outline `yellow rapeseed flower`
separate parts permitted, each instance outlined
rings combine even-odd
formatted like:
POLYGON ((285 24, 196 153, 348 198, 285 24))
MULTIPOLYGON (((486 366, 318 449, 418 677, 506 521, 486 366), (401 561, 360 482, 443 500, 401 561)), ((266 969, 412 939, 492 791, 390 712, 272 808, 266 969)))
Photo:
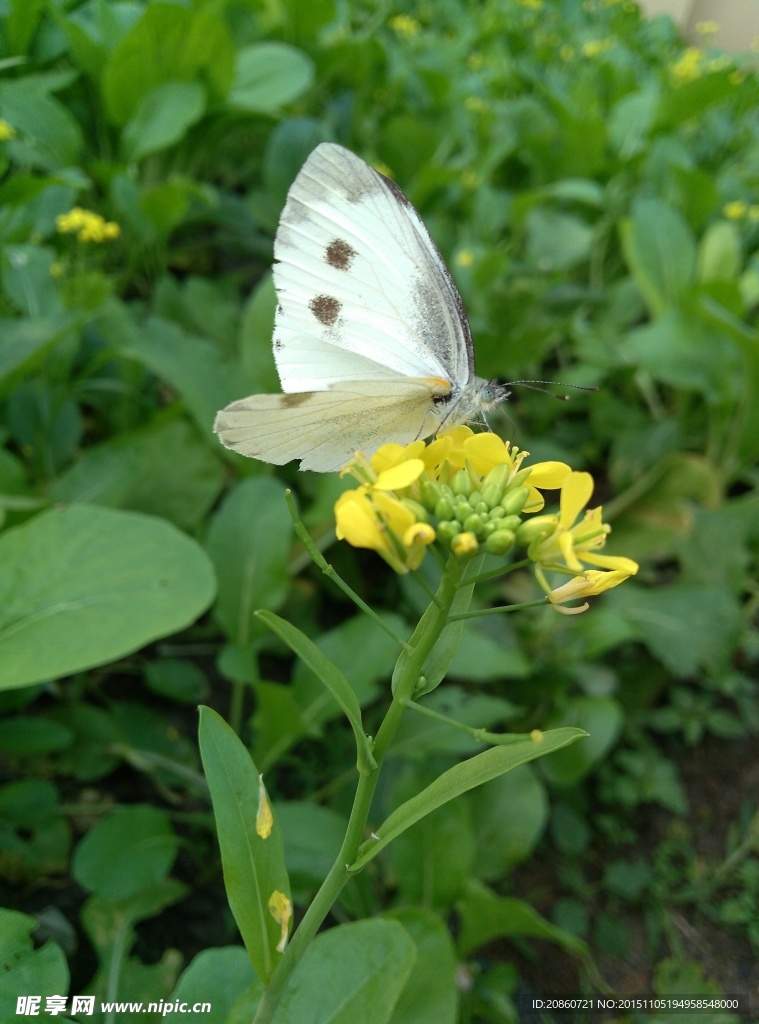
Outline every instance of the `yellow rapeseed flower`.
POLYGON ((116 222, 106 221, 101 215, 80 207, 75 207, 66 213, 59 215, 56 219, 56 226, 59 233, 74 233, 80 243, 94 242, 99 243, 120 237, 120 227, 116 222))
POLYGON ((596 39, 585 42, 582 46, 582 51, 583 55, 589 58, 593 58, 600 55, 610 49, 614 42, 609 39, 596 39))
POLYGON ((670 66, 670 73, 675 80, 681 83, 685 83, 701 77, 703 70, 704 53, 700 48, 691 47, 686 49, 678 60, 670 66))
POLYGON ((472 266, 475 261, 475 255, 471 249, 462 249, 457 254, 455 258, 455 262, 457 266, 464 268, 472 266))
POLYGON ((723 208, 723 215, 729 220, 739 220, 746 216, 749 208, 748 204, 743 200, 734 200, 727 203, 723 208))
POLYGON ((17 133, 11 124, 4 119, 0 117, 0 142, 13 139, 17 137, 17 133))
POLYGON ((420 23, 414 18, 406 14, 399 14, 390 19, 389 24, 392 30, 399 35, 407 38, 412 37, 418 34, 421 28, 420 23))
POLYGON ((696 32, 700 35, 705 36, 716 34, 719 30, 719 24, 714 21, 700 21, 696 23, 695 28, 696 32))

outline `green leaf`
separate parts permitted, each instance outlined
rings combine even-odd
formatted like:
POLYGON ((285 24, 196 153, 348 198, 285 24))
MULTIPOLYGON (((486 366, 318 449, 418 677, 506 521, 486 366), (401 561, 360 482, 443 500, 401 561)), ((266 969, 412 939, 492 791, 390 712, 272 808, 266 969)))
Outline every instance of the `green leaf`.
POLYGON ((0 107, 4 117, 17 131, 19 137, 7 143, 10 152, 18 164, 44 171, 58 171, 79 163, 83 146, 83 135, 79 123, 64 105, 31 83, 28 79, 21 78, 16 81, 6 81, 0 85, 0 107))
POLYGON ((526 902, 516 899, 498 896, 480 884, 473 882, 464 897, 457 905, 460 923, 460 931, 458 941, 458 953, 461 958, 468 958, 475 950, 497 938, 520 937, 533 937, 554 942, 573 954, 589 960, 589 951, 585 942, 568 932, 548 922, 526 902))
POLYGON ((541 772, 551 781, 564 786, 573 785, 587 774, 596 763, 603 758, 617 740, 623 724, 624 716, 618 701, 608 697, 595 697, 582 695, 571 699, 568 706, 559 717, 550 723, 555 726, 573 726, 585 731, 588 737, 585 743, 558 752, 540 764, 541 772))
POLYGON ((17 1019, 17 999, 20 994, 33 994, 41 997, 44 1008, 46 996, 67 994, 69 986, 69 973, 64 953, 58 945, 49 940, 41 948, 36 948, 30 935, 39 928, 39 921, 35 918, 7 909, 0 908, 0 1001, 0 1018, 3 1022, 17 1019))
POLYGON ((261 633, 261 626, 254 617, 257 610, 277 608, 285 598, 290 580, 287 561, 292 535, 292 522, 287 512, 282 486, 269 477, 253 477, 239 483, 230 493, 210 522, 207 540, 207 549, 216 569, 218 581, 218 596, 215 612, 229 639, 234 643, 247 644, 253 634, 261 633))
POLYGON ((348 823, 347 818, 332 809, 306 801, 288 801, 275 804, 277 817, 284 839, 286 864, 293 887, 317 889, 330 870, 341 847, 348 823))
POLYGON ((77 882, 90 892, 103 899, 114 900, 129 899, 144 890, 152 889, 165 881, 174 862, 180 841, 173 831, 165 814, 153 807, 133 805, 118 809, 89 829, 76 848, 72 863, 72 873, 77 882))
POLYGON ((192 10, 170 2, 154 2, 145 7, 141 17, 121 40, 109 57, 102 75, 102 90, 109 119, 117 125, 125 125, 134 114, 141 100, 159 86, 168 82, 187 83, 202 80, 210 86, 214 96, 219 99, 225 94, 232 80, 234 46, 223 20, 208 10, 192 10))
POLYGON ((275 113, 284 105, 293 101, 310 88, 314 78, 313 61, 304 52, 284 43, 276 42, 259 42, 240 49, 237 54, 234 83, 227 98, 230 105, 243 110, 264 113, 275 113))
POLYGON ((235 733, 215 711, 201 705, 199 737, 202 761, 212 798, 228 900, 250 959, 259 979, 268 980, 279 959, 276 947, 280 939, 280 929, 267 907, 272 892, 279 891, 290 899, 290 887, 284 860, 282 836, 275 818, 270 835, 264 839, 255 831, 259 799, 259 773, 249 754, 235 733))
POLYGON ((631 217, 621 223, 621 236, 624 254, 634 278, 654 316, 661 316, 669 306, 679 304, 688 292, 694 278, 696 255, 695 241, 688 226, 678 211, 661 199, 639 199, 633 204, 631 217))
POLYGON ((477 855, 473 872, 476 877, 486 881, 500 879, 516 864, 527 859, 541 838, 548 819, 549 807, 544 785, 529 767, 522 766, 485 784, 473 791, 467 799, 472 809, 471 816, 474 824, 477 855))
POLYGON ((417 951, 417 956, 410 976, 403 990, 390 1019, 391 1024, 457 1024, 459 999, 456 978, 457 962, 449 931, 438 915, 418 908, 400 908, 385 915, 386 919, 399 921, 411 936, 417 951))
POLYGON ((526 219, 526 255, 536 270, 542 273, 548 273, 567 270, 588 259, 594 235, 594 229, 577 217, 562 213, 547 207, 541 207, 531 210, 526 219))
POLYGON ((738 227, 732 222, 721 220, 709 226, 699 243, 698 252, 698 277, 699 281, 736 280, 740 274, 743 257, 741 236, 738 227))
POLYGON ((157 638, 187 627, 207 608, 214 594, 213 569, 201 548, 168 523, 147 516, 83 505, 52 509, 0 535, 0 660, 4 664, 0 688, 19 687, 69 674, 123 657, 157 638))
MULTIPOLYGON (((225 361, 218 347, 203 338, 188 334, 175 324, 158 317, 152 317, 138 329, 131 321, 125 322, 122 316, 120 324, 123 333, 118 342, 119 351, 138 360, 179 391, 196 423, 214 445, 218 445, 212 430, 216 412, 239 395, 239 387, 234 366, 225 361)), ((103 329, 108 330, 108 320, 104 320, 103 329)))
POLYGON ((350 723, 353 730, 357 749, 357 768, 364 775, 377 768, 373 757, 370 744, 363 728, 361 712, 357 697, 344 675, 318 648, 307 636, 290 623, 271 612, 259 611, 258 616, 274 632, 281 637, 290 648, 316 675, 338 703, 350 723))
MULTIPOLYGON (((214 1018, 220 1022, 226 1022, 235 1002, 256 980, 245 950, 240 945, 206 949, 196 955, 180 976, 176 987, 167 1001, 167 1005, 177 1001, 186 1003, 190 1006, 209 1002, 213 1008, 214 1018)), ((208 1024, 208 1013, 191 1012, 182 1014, 183 1024, 208 1024)))
POLYGON ((361 847, 358 858, 350 867, 351 871, 359 870, 393 839, 427 814, 460 795, 520 765, 551 753, 587 735, 581 728, 561 728, 542 733, 539 739, 520 741, 510 745, 491 748, 446 771, 422 792, 394 810, 377 830, 372 838, 361 847))
POLYGON ((138 431, 122 433, 100 444, 87 448, 75 463, 52 484, 49 496, 51 501, 64 503, 83 502, 128 509, 168 519, 181 529, 192 530, 199 526, 218 497, 223 481, 222 466, 194 427, 185 420, 176 419, 166 422, 156 422, 138 431))
POLYGON ((122 150, 126 160, 139 161, 148 155, 174 144, 184 137, 189 127, 199 121, 205 112, 206 102, 205 90, 197 82, 175 82, 171 81, 158 86, 141 98, 122 132, 122 150))
POLYGON ((292 975, 273 1018, 273 1024, 387 1024, 391 1019, 395 1005, 413 969, 416 957, 414 944, 408 932, 394 920, 367 920, 337 927, 318 935, 309 947, 292 975))
POLYGON ((718 672, 723 671, 729 662, 742 628, 740 604, 732 590, 725 586, 677 583, 651 591, 632 584, 621 589, 615 600, 615 609, 638 628, 641 641, 678 679, 696 675, 705 668, 718 672))
POLYGON ((6 245, 3 251, 2 268, 2 288, 10 302, 26 316, 35 318, 42 317, 54 317, 61 312, 61 302, 51 270, 56 256, 52 249, 31 244, 32 245, 6 245))
MULTIPOLYGON (((402 720, 392 747, 393 755, 401 754, 405 757, 415 759, 426 759, 437 753, 461 755, 475 752, 481 749, 482 743, 468 732, 456 728, 448 723, 417 712, 412 706, 402 720)), ((418 706, 434 711, 456 722, 473 728, 492 729, 519 715, 519 709, 509 701, 483 693, 473 692, 453 684, 447 684, 443 690, 439 689, 418 700, 418 706)))

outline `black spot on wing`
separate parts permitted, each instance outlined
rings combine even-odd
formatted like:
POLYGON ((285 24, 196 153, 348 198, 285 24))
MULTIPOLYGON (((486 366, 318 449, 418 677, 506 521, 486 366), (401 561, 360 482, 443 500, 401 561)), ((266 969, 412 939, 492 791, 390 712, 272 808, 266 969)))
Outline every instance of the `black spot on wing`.
POLYGON ((324 295, 318 295, 309 302, 309 308, 319 323, 325 327, 330 328, 334 326, 340 313, 342 306, 340 302, 332 296, 324 295))
POLYGON ((335 238, 327 247, 325 253, 325 260, 331 266, 339 270, 348 271, 357 253, 348 242, 343 239, 335 238))

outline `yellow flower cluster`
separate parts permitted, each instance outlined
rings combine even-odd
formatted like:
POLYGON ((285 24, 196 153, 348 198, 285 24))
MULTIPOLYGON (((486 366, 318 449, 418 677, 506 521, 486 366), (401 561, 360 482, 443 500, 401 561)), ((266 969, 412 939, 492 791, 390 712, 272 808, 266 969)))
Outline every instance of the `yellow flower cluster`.
POLYGON ((753 222, 759 221, 759 204, 752 204, 750 205, 743 200, 734 200, 725 204, 723 208, 723 215, 729 220, 740 220, 746 218, 753 222))
POLYGON ((575 473, 563 462, 548 462, 522 466, 528 455, 490 433, 474 433, 468 426, 460 426, 428 443, 420 440, 406 446, 386 444, 368 460, 359 454, 344 471, 359 481, 359 487, 342 494, 335 506, 337 536, 354 546, 375 550, 396 572, 405 573, 420 567, 428 546, 436 541, 461 559, 482 552, 503 557, 515 548, 522 548, 534 564, 538 580, 555 606, 611 588, 637 572, 639 566, 630 559, 597 554, 611 528, 602 522, 600 507, 588 512, 576 523, 592 492, 593 482, 588 473, 575 473), (561 489, 559 514, 522 519, 544 509, 542 490, 561 489), (544 572, 557 572, 573 577, 569 583, 552 591, 544 572))
POLYGON ((418 34, 421 28, 420 23, 414 18, 406 14, 399 14, 390 19, 389 24, 392 30, 396 32, 399 36, 403 36, 409 38, 418 34))
POLYGON ((690 47, 685 50, 681 56, 670 68, 670 73, 675 80, 681 83, 685 83, 699 78, 703 72, 704 56, 703 50, 695 47, 690 47))
POLYGON ((0 117, 0 142, 16 138, 17 133, 11 124, 4 119, 0 117))
POLYGON ((106 221, 101 215, 79 207, 75 207, 66 213, 59 215, 56 219, 57 230, 61 233, 75 233, 79 242, 83 243, 94 242, 98 243, 118 238, 120 234, 120 227, 116 222, 106 221))
POLYGON ((585 57, 592 58, 599 56, 610 49, 614 44, 614 40, 607 38, 605 39, 597 39, 585 41, 582 46, 582 52, 585 57))

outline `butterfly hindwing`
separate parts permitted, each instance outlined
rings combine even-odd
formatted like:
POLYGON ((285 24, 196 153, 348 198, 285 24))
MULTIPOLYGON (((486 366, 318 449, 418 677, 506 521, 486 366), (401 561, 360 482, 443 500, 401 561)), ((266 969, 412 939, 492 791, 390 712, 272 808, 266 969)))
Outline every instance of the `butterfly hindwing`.
POLYGON ((278 465, 300 458, 300 469, 321 472, 337 471, 354 456, 357 450, 372 452, 389 438, 403 444, 428 436, 438 428, 439 420, 435 413, 435 398, 447 394, 447 385, 441 379, 398 379, 381 382, 372 381, 338 385, 329 390, 275 395, 254 395, 231 404, 217 415, 214 429, 225 446, 245 455, 278 465))

